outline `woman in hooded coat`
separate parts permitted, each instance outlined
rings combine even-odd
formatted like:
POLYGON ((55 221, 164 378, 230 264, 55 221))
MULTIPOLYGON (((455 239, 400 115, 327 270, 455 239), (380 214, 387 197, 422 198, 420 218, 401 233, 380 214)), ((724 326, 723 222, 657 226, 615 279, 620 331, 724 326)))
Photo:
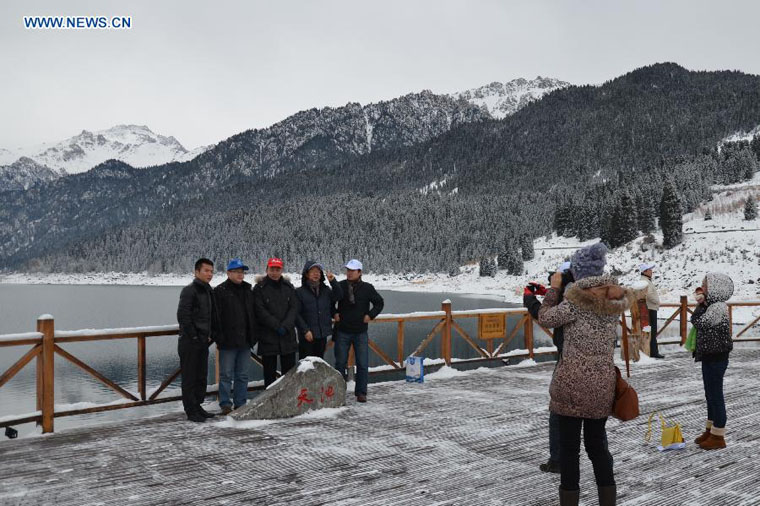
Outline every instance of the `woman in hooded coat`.
POLYGON ((725 427, 727 418, 723 390, 723 382, 729 359, 729 354, 733 348, 728 307, 726 303, 733 294, 734 286, 730 277, 720 273, 709 273, 703 278, 702 294, 697 296, 698 304, 690 320, 697 331, 696 349, 694 353, 695 361, 702 363, 702 372, 707 408, 706 431, 695 440, 700 447, 707 450, 725 448, 725 427))
POLYGON ((581 429, 583 429, 584 445, 593 466, 601 506, 615 505, 616 493, 612 457, 608 449, 605 424, 613 409, 616 375, 613 357, 616 339, 616 330, 621 314, 630 307, 635 298, 633 292, 620 286, 614 276, 604 275, 607 247, 599 243, 577 251, 572 257, 571 268, 575 281, 565 289, 563 302, 559 303, 560 273, 554 275, 539 312, 539 324, 551 328, 564 327, 564 346, 562 355, 555 369, 550 388, 550 411, 559 418, 561 483, 559 493, 561 505, 577 505, 579 500, 579 465, 581 429))
POLYGON ((343 291, 333 273, 329 271, 325 274, 323 266, 315 261, 309 260, 305 264, 302 271, 302 279, 301 286, 295 291, 300 303, 300 310, 295 322, 299 332, 299 358, 302 359, 308 356, 323 358, 328 338, 332 335, 332 318, 335 311, 335 305, 343 296, 343 291), (326 276, 331 286, 325 284, 326 276))

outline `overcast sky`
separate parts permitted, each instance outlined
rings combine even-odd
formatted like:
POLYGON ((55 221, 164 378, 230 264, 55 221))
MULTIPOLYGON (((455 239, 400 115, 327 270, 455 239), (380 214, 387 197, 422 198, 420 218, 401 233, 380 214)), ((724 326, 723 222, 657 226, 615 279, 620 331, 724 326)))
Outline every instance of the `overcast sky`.
POLYGON ((436 92, 451 92, 520 77, 550 76, 576 84, 601 83, 641 66, 671 60, 693 70, 735 69, 760 75, 759 2, 749 1, 535 1, 352 0, 344 1, 117 1, 34 1, 4 0, 0 5, 0 148, 63 140, 82 131, 104 129, 119 124, 143 124, 164 135, 173 135, 188 148, 213 143, 249 128, 265 127, 305 108, 343 105, 350 101, 368 103, 426 89, 436 92), (32 15, 131 15, 132 30, 25 30, 22 17, 32 15))

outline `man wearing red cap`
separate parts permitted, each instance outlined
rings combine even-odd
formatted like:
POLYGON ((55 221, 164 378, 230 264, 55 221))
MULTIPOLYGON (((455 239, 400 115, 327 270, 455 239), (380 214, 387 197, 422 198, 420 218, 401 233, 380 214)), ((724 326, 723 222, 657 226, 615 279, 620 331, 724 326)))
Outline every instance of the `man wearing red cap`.
POLYGON ((281 373, 284 374, 295 365, 298 345, 295 330, 295 323, 299 310, 299 304, 294 287, 289 280, 282 276, 283 262, 280 258, 270 258, 267 263, 266 276, 259 278, 253 290, 256 320, 260 330, 258 334, 259 342, 258 352, 261 356, 264 370, 265 388, 276 380, 277 357, 280 356, 281 373))

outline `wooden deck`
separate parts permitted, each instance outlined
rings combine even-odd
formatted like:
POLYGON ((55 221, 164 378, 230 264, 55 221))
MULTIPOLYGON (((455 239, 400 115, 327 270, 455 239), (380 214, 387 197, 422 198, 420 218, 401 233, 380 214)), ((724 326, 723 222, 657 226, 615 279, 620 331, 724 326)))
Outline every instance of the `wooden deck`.
MULTIPOLYGON (((547 392, 553 363, 529 367, 503 367, 450 378, 433 379, 419 386, 399 382, 370 385, 369 403, 357 406, 351 397, 348 407, 331 417, 289 419, 246 429, 185 422, 180 414, 70 430, 46 436, 0 442, 0 504, 111 505, 216 504, 299 505, 557 505, 558 475, 542 474, 537 466, 547 458, 547 392)), ((733 352, 725 383, 729 418, 726 450, 704 452, 690 442, 703 428, 705 411, 699 367, 684 354, 672 354, 657 364, 633 367, 632 383, 639 391, 643 413, 658 409, 682 424, 688 449, 663 454, 643 441, 647 417, 626 423, 609 421, 608 431, 620 496, 618 505, 760 505, 760 429, 760 350, 744 349, 733 352)), ((598 504, 589 461, 582 456, 582 504, 598 504)))

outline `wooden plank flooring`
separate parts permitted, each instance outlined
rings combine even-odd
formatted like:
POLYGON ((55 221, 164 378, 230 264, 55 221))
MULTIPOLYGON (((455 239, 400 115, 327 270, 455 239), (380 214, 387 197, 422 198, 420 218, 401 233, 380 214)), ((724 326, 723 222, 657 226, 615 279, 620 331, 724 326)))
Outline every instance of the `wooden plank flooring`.
MULTIPOLYGON (((548 458, 548 389, 553 363, 529 367, 505 367, 427 381, 421 385, 396 382, 370 385, 369 403, 357 406, 350 395, 348 407, 331 417, 266 422, 250 429, 187 422, 178 414, 64 431, 53 435, 0 442, 0 505, 162 505, 166 504, 357 505, 557 505, 558 476, 541 473, 537 466, 548 458)), ((676 453, 661 453, 643 441, 647 417, 623 424, 611 419, 607 427, 620 495, 618 505, 760 505, 760 350, 744 349, 733 352, 725 384, 728 412, 727 450, 703 452, 690 441, 702 431, 706 414, 700 370, 685 354, 672 354, 658 364, 634 366, 632 382, 642 400, 642 413, 657 409, 681 424, 689 446, 676 453)), ((590 462, 582 455, 582 504, 598 504, 590 462)))

